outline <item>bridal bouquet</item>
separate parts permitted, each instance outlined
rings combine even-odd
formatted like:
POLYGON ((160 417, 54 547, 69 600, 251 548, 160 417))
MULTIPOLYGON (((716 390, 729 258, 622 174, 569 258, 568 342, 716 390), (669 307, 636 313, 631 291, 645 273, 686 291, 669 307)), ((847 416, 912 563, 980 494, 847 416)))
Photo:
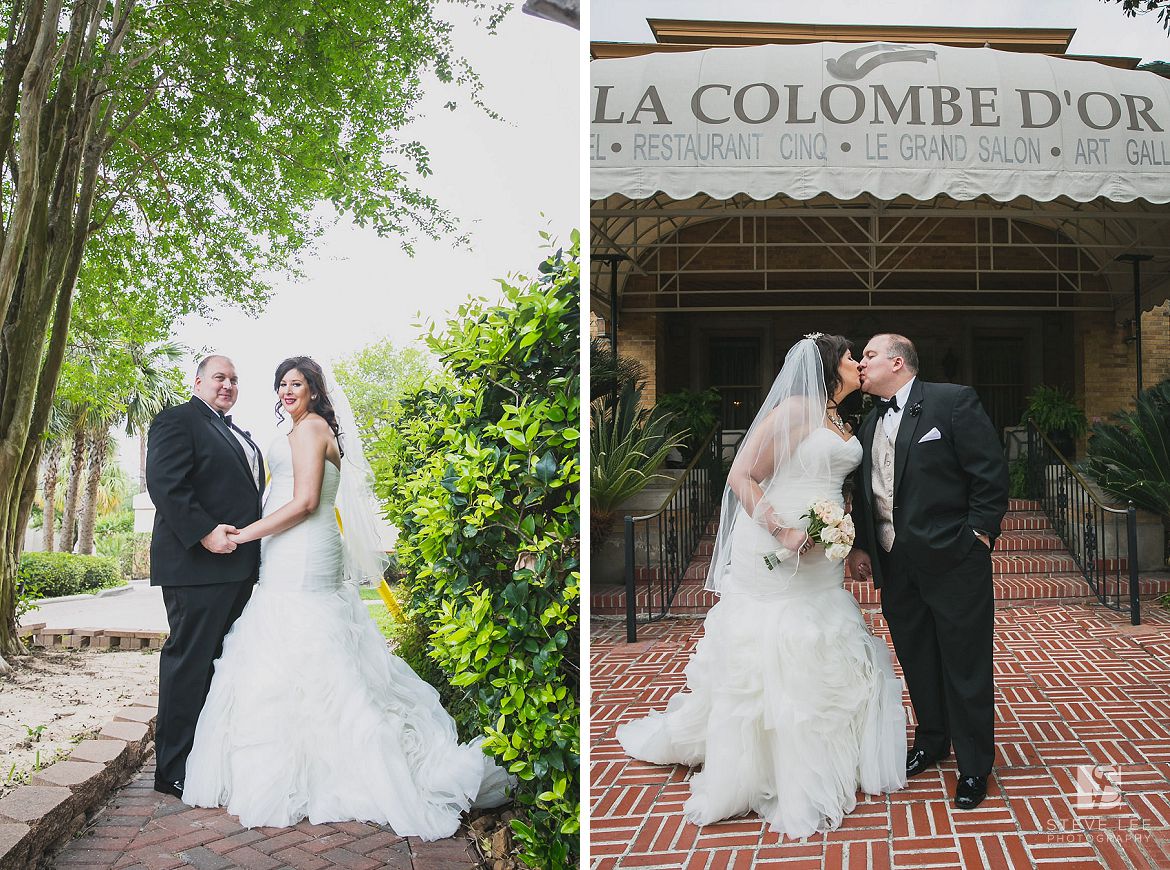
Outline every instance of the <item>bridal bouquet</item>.
MULTIPOLYGON (((855 537, 855 529, 851 517, 845 514, 840 506, 830 501, 822 499, 814 502, 800 518, 809 520, 806 533, 814 542, 824 546, 826 557, 831 560, 843 560, 851 550, 855 537)), ((764 555, 763 559, 767 569, 772 570, 795 552, 783 546, 776 551, 764 555)))

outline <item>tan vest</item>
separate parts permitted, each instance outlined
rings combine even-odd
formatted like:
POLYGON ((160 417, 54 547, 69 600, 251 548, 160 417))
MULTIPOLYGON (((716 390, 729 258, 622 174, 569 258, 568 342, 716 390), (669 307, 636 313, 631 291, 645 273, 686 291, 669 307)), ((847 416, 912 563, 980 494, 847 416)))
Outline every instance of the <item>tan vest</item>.
POLYGON ((894 481, 895 445, 886 433, 883 421, 879 418, 876 422, 871 452, 872 468, 872 487, 874 499, 874 514, 876 531, 879 544, 888 553, 892 548, 895 536, 893 520, 893 489, 894 481))

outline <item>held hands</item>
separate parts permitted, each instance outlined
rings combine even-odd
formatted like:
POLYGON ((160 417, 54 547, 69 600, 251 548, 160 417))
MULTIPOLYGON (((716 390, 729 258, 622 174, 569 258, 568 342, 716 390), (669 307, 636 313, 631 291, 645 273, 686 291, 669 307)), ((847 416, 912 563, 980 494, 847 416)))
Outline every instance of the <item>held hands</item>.
POLYGON ((846 558, 846 563, 850 577, 856 579, 864 581, 871 581, 873 576, 872 563, 869 554, 862 550, 854 548, 846 558))
POLYGON ((220 554, 227 554, 233 552, 236 548, 237 544, 229 535, 238 533, 237 527, 227 524, 220 524, 200 541, 201 545, 211 553, 220 554))

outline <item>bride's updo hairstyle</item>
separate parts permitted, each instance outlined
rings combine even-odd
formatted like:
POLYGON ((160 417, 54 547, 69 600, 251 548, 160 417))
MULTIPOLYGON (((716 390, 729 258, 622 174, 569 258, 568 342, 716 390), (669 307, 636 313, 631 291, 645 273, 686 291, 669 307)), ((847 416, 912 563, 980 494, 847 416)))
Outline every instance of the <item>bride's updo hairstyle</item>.
MULTIPOLYGON (((826 393, 830 400, 841 385, 839 370, 841 360, 846 353, 854 350, 853 343, 842 335, 821 335, 814 340, 820 354, 826 389, 826 393)), ((843 399, 838 409, 839 413, 857 427, 855 418, 861 410, 861 391, 856 391, 843 399)))
MULTIPOLYGON (((279 391, 281 381, 288 372, 295 369, 302 375, 310 391, 310 411, 319 415, 325 420, 338 439, 339 455, 344 456, 344 451, 341 445, 339 424, 325 385, 325 377, 322 369, 316 361, 306 356, 295 356, 282 361, 277 367, 274 380, 274 391, 279 391)), ((284 421, 283 404, 279 399, 274 407, 278 421, 284 421)))
POLYGON ((842 383, 838 371, 841 360, 846 352, 853 351, 853 344, 846 337, 839 335, 830 335, 820 334, 815 340, 821 359, 827 395, 830 400, 842 383))

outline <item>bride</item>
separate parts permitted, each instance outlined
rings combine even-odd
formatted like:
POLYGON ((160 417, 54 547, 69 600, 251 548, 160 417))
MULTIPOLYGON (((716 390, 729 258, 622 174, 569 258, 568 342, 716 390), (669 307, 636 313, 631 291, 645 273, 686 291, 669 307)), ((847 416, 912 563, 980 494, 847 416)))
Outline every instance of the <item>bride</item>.
POLYGON ((437 691, 389 651, 353 584, 343 581, 368 566, 375 547, 357 544, 359 521, 373 519, 372 510, 351 503, 369 499, 364 462, 358 443, 343 452, 338 423, 321 367, 307 356, 282 361, 276 372, 277 410, 292 417, 292 432, 275 440, 268 455, 272 479, 263 517, 231 537, 238 544, 263 538, 260 578, 246 607, 226 637, 197 726, 182 797, 191 806, 224 806, 246 826, 287 827, 307 817, 313 823, 356 820, 390 824, 399 835, 436 839, 453 835, 470 804, 495 805, 506 799, 506 774, 481 752, 478 741, 459 745, 454 722, 441 706, 437 691), (343 543, 334 510, 335 500, 349 502, 340 508, 347 539, 343 543))
POLYGON ((698 826, 755 811, 776 831, 797 839, 836 828, 855 805, 857 788, 874 795, 905 786, 906 728, 901 682, 895 677, 886 644, 869 633, 854 597, 843 588, 843 563, 809 538, 803 515, 816 500, 828 499, 841 506, 844 479, 862 460, 862 447, 837 412, 841 401, 859 388, 858 370, 847 339, 814 333, 792 346, 762 408, 746 435, 729 474, 707 586, 721 595, 706 617, 704 635, 686 669, 688 689, 670 698, 666 710, 620 726, 616 734, 627 754, 652 763, 704 766, 691 780, 691 794, 683 809, 687 819, 698 826), (763 558, 779 552, 784 559, 770 569, 763 558))

